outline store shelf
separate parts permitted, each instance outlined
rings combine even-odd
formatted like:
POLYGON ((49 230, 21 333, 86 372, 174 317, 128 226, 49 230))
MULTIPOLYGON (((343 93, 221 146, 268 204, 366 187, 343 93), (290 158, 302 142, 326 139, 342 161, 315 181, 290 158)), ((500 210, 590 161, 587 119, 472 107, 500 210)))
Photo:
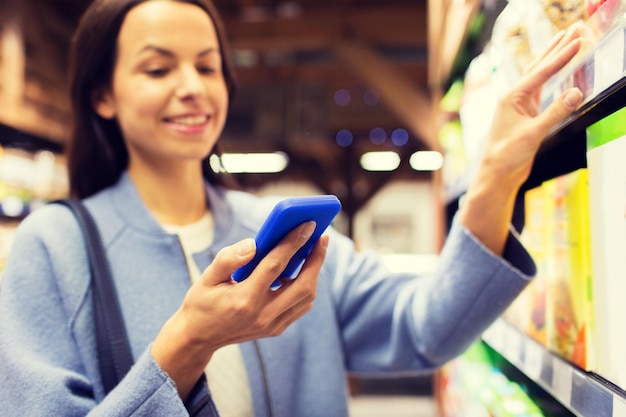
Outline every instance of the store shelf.
POLYGON ((577 416, 587 417, 626 417, 626 392, 595 374, 583 371, 557 356, 504 320, 499 318, 483 335, 483 339, 486 343, 527 376, 538 384, 577 416))
POLYGON ((429 32, 429 44, 428 48, 431 54, 429 58, 429 84, 436 89, 448 83, 454 63, 467 36, 469 27, 472 19, 478 12, 483 0, 469 0, 461 2, 455 2, 448 0, 428 0, 429 20, 428 24, 429 32))
MULTIPOLYGON (((604 37, 598 45, 586 54, 578 65, 562 74, 557 74, 547 87, 548 92, 544 97, 543 106, 544 108, 569 87, 578 86, 584 94, 584 101, 580 108, 551 131, 538 152, 530 175, 522 188, 522 192, 538 186, 544 181, 586 167, 586 127, 620 109, 626 105, 626 20, 604 37)), ((461 178, 445 191, 445 200, 450 209, 448 215, 454 215, 459 197, 463 195, 469 184, 470 178, 461 178)))
POLYGON ((538 153, 530 176, 523 188, 528 189, 536 187, 546 180, 586 166, 586 127, 618 110, 626 105, 626 22, 622 22, 619 26, 605 36, 597 46, 587 53, 580 63, 566 73, 557 75, 550 83, 549 92, 544 98, 543 108, 559 96, 566 89, 572 86, 579 87, 585 96, 582 107, 553 129, 548 135, 538 153))
POLYGON ((48 150, 57 153, 61 153, 63 150, 63 144, 49 140, 41 136, 36 136, 30 133, 15 128, 0 121, 0 147, 6 147, 22 149, 30 151, 41 150, 48 150))
MULTIPOLYGON (((539 186, 542 182, 587 166, 586 155, 586 127, 626 106, 626 22, 622 22, 619 26, 605 36, 597 46, 587 53, 579 63, 569 70, 556 76, 548 85, 543 104, 544 108, 557 98, 568 88, 574 86, 580 88, 584 95, 583 106, 551 131, 538 153, 530 176, 521 192, 539 186)), ((626 391, 596 374, 582 370, 551 352, 539 343, 500 318, 484 333, 483 339, 513 365, 547 391, 576 415, 586 417, 626 417, 626 391)))

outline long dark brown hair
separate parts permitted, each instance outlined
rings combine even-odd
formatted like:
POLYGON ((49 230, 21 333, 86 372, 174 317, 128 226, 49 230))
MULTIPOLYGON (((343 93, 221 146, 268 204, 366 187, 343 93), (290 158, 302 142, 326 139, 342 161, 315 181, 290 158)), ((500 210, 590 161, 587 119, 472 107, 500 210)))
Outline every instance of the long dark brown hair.
MULTIPOLYGON (((70 89, 72 113, 72 133, 66 149, 68 164, 70 191, 71 195, 78 198, 85 198, 115 183, 128 166, 128 153, 120 130, 116 121, 102 118, 93 110, 93 93, 111 86, 116 57, 116 45, 119 32, 125 17, 132 8, 149 0, 95 0, 83 15, 73 36, 70 59, 70 89)), ((174 0, 196 5, 203 9, 212 20, 215 26, 222 58, 222 69, 228 92, 230 104, 236 89, 236 79, 230 59, 226 36, 221 18, 210 0, 174 0)), ((217 174, 212 171, 208 159, 202 163, 204 177, 214 184, 225 184, 224 174, 217 174)), ((213 150, 213 154, 220 154, 217 145, 213 150)))

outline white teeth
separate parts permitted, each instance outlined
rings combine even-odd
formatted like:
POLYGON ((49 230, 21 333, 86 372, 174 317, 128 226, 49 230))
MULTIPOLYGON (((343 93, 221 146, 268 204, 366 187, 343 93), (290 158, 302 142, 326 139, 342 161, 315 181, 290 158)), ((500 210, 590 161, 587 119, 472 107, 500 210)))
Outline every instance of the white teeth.
POLYGON ((179 124, 190 126, 202 124, 206 122, 207 118, 207 117, 203 115, 198 115, 200 116, 187 116, 175 118, 170 118, 169 120, 174 123, 179 124))

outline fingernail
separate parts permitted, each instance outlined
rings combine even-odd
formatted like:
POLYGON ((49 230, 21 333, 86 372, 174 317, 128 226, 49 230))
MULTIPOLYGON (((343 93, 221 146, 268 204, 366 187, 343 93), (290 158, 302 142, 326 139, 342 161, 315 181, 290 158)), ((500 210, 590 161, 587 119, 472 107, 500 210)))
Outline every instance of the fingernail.
POLYGON ((248 238, 237 243, 235 248, 236 250, 237 255, 241 256, 245 256, 249 254, 255 250, 255 244, 254 239, 250 238, 248 238))
POLYGON ((305 227, 302 228, 300 234, 302 238, 308 239, 313 233, 317 224, 313 221, 311 221, 306 223, 305 227))
POLYGON ((569 29, 572 31, 578 30, 582 28, 585 23, 581 20, 577 20, 570 25, 569 29))
POLYGON ((322 238, 320 240, 322 246, 325 250, 328 246, 329 242, 329 238, 326 234, 325 236, 322 236, 322 238))
POLYGON ((581 91, 577 88, 573 88, 566 92, 566 93, 563 98, 565 105, 571 108, 574 108, 578 106, 582 100, 583 96, 581 91))

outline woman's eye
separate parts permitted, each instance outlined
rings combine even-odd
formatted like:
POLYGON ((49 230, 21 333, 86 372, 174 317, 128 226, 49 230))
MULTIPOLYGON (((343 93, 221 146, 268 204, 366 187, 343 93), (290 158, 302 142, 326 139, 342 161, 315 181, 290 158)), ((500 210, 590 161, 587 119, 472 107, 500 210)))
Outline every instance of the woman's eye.
POLYGON ((166 68, 155 68, 147 70, 146 69, 146 74, 147 74, 152 77, 162 77, 166 75, 168 73, 168 69, 166 68))
POLYGON ((200 74, 205 74, 205 75, 214 73, 216 72, 214 67, 210 66, 201 66, 197 68, 197 69, 200 74))

